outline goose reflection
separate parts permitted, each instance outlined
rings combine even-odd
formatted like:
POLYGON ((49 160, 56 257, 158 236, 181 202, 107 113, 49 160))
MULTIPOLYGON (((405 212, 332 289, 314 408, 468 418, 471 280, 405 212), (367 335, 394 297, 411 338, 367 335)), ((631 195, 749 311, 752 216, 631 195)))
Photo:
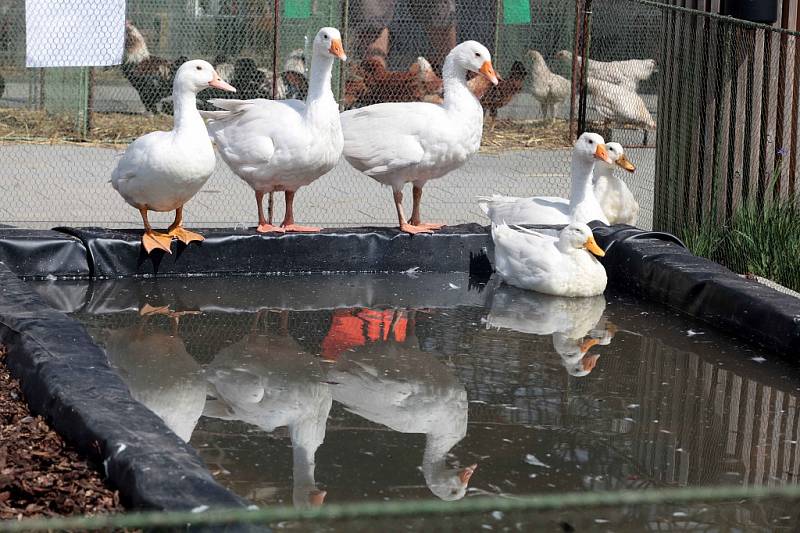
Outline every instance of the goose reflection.
POLYGON ((265 312, 260 310, 256 315, 250 334, 241 341, 220 351, 207 369, 208 379, 213 386, 212 395, 216 397, 207 401, 204 415, 227 420, 240 420, 254 425, 269 433, 285 425, 288 429, 293 449, 293 504, 298 507, 322 504, 326 495, 325 491, 318 490, 315 481, 315 454, 325 437, 327 419, 332 403, 329 387, 324 381, 318 359, 305 352, 288 333, 288 311, 280 311, 279 332, 260 332, 258 326, 265 312))
POLYGON ((487 328, 504 328, 535 335, 552 335, 553 348, 560 355, 562 364, 570 375, 577 377, 587 376, 595 368, 599 355, 587 353, 594 345, 609 345, 617 328, 603 319, 606 303, 603 295, 580 298, 566 298, 525 291, 505 285, 495 284, 491 299, 491 307, 487 319, 487 328))
POLYGON ((422 471, 428 488, 442 500, 456 500, 464 497, 470 479, 477 465, 454 469, 448 467, 445 460, 449 451, 465 437, 467 429, 468 405, 466 390, 447 367, 429 354, 420 350, 414 333, 415 311, 362 309, 353 311, 336 312, 328 335, 323 342, 323 356, 334 364, 327 372, 333 398, 357 415, 401 433, 419 433, 427 435, 422 461, 422 471))
POLYGON ((147 304, 141 308, 139 323, 132 327, 108 331, 105 340, 106 352, 110 362, 127 385, 133 397, 161 418, 169 428, 187 443, 204 409, 207 388, 202 369, 187 351, 179 332, 179 320, 182 315, 199 313, 195 311, 174 312, 167 307, 153 307, 147 304), (151 317, 157 315, 169 316, 172 325, 171 333, 147 327, 151 317))

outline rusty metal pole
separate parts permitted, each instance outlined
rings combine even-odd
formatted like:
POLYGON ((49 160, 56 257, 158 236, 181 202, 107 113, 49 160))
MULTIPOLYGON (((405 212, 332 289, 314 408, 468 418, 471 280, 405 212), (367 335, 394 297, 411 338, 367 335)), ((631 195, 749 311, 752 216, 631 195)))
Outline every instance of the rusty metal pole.
POLYGON ((581 61, 581 79, 578 118, 578 129, 581 134, 586 131, 587 125, 586 117, 587 111, 587 83, 590 42, 591 38, 592 10, 592 0, 584 0, 584 8, 583 31, 581 61))
POLYGON ((93 127, 95 100, 95 71, 94 67, 89 67, 88 71, 87 104, 86 131, 86 135, 88 138, 93 127))
MULTIPOLYGON (((350 40, 349 33, 349 0, 345 0, 342 3, 341 26, 340 24, 342 40, 345 46, 345 50, 349 51, 350 40)), ((340 111, 344 111, 344 102, 346 78, 348 74, 348 70, 344 65, 340 65, 339 76, 337 87, 338 91, 337 98, 340 103, 339 105, 340 111)), ((331 15, 331 21, 333 18, 331 15)))
POLYGON ((575 22, 573 44, 571 72, 571 93, 570 104, 569 127, 570 142, 574 142, 577 137, 577 125, 576 116, 580 81, 577 63, 577 58, 582 48, 581 44, 582 12, 582 0, 576 0, 575 5, 575 22))
POLYGON ((272 99, 277 99, 277 92, 279 75, 280 75, 278 67, 279 59, 279 52, 280 40, 279 36, 280 26, 280 0, 274 0, 273 25, 274 30, 273 43, 272 66, 273 75, 272 86, 272 99))

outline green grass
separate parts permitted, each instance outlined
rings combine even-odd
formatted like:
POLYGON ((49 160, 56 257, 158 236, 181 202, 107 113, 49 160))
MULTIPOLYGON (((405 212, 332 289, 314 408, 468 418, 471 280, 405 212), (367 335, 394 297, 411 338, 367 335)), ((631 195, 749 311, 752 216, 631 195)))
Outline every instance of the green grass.
POLYGON ((800 291, 800 207, 790 200, 778 200, 759 205, 751 201, 737 208, 726 225, 714 220, 709 220, 695 228, 688 228, 683 231, 683 239, 693 253, 716 261, 741 274, 750 273, 767 278, 794 290, 800 291))

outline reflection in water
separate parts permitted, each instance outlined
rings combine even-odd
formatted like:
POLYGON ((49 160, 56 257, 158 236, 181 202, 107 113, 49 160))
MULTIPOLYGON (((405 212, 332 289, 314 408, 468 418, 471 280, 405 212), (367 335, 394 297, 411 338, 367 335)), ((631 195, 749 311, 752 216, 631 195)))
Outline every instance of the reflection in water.
POLYGON ((215 398, 207 402, 203 415, 228 420, 240 420, 257 426, 267 432, 273 432, 279 427, 288 427, 292 445, 293 465, 293 502, 295 506, 318 505, 323 503, 326 493, 317 489, 314 478, 316 450, 324 441, 327 420, 332 400, 329 386, 324 382, 318 359, 303 351, 300 346, 288 333, 288 311, 280 311, 280 327, 278 332, 259 331, 258 327, 264 312, 260 311, 256 314, 251 332, 243 340, 220 351, 207 369, 208 379, 213 386, 215 398))
MULTIPOLYGON (((329 292, 324 277, 311 278, 314 294, 302 294, 303 280, 295 277, 288 290, 282 278, 229 279, 231 296, 216 282, 212 292, 190 280, 160 281, 158 288, 100 287, 84 291, 88 298, 107 293, 117 296, 70 307, 106 350, 137 398, 156 412, 213 467, 218 480, 262 505, 292 500, 302 506, 321 502, 326 488, 330 502, 463 496, 471 470, 451 466, 480 463, 466 496, 488 492, 506 495, 567 491, 728 484, 760 486, 796 482, 800 477, 800 385, 795 369, 782 365, 773 354, 761 352, 665 310, 617 295, 566 300, 490 285, 479 293, 468 291, 463 279, 418 276, 338 278, 329 292), (144 304, 202 311, 188 316, 144 304), (237 308, 231 303, 246 294, 250 304, 237 308), (308 303, 316 298, 326 303, 315 308, 308 303)), ((779 517, 798 514, 778 503, 750 503, 689 508, 644 506, 589 516, 611 518, 616 531, 636 531, 690 521, 704 531, 726 523, 733 528, 774 530, 779 517), (671 512, 689 513, 678 520, 671 512)))
POLYGON ((187 443, 203 411, 206 395, 206 384, 202 369, 187 351, 179 332, 179 316, 192 313, 171 311, 166 307, 157 308, 146 305, 142 309, 138 324, 132 327, 108 330, 105 342, 107 354, 110 362, 118 371, 130 390, 133 397, 159 416, 171 430, 187 443), (156 315, 169 316, 172 325, 171 333, 147 327, 150 318, 156 315))
POLYGON ((588 375, 596 365, 599 355, 587 353, 590 348, 597 345, 607 346, 611 341, 616 330, 613 325, 603 320, 606 303, 604 295, 584 298, 570 298, 547 295, 498 284, 492 287, 491 307, 487 319, 487 328, 504 328, 523 333, 538 335, 552 335, 553 348, 561 356, 562 364, 570 375, 580 377, 588 375))
POLYGON ((427 486, 438 497, 447 501, 464 498, 469 480, 477 465, 454 469, 446 465, 447 454, 467 433, 468 407, 466 390, 449 369, 430 354, 420 351, 414 330, 417 311, 359 309, 349 312, 337 312, 330 331, 323 343, 323 356, 336 362, 328 372, 334 399, 359 416, 402 433, 418 433, 426 436, 422 462, 422 470, 427 486))

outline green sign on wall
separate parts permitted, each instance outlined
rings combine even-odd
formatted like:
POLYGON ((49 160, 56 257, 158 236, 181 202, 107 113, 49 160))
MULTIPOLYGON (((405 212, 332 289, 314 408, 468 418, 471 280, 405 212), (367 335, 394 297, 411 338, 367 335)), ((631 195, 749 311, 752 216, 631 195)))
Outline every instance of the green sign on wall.
POLYGON ((506 25, 529 24, 531 23, 531 12, 529 0, 503 0, 503 21, 506 25))
POLYGON ((284 0, 284 17, 288 19, 303 19, 310 18, 311 14, 311 0, 284 0))

